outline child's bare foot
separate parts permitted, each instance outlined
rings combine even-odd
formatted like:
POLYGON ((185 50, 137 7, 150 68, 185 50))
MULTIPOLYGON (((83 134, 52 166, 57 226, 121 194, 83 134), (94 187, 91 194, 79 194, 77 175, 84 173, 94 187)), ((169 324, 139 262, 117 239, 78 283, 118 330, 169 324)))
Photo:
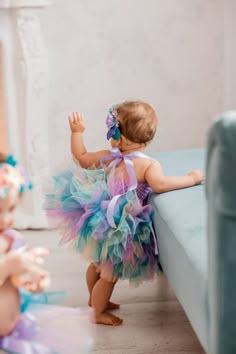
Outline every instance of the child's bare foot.
POLYGON ((114 326, 118 326, 118 325, 122 324, 123 320, 120 318, 109 313, 105 312, 98 314, 96 314, 94 319, 94 323, 108 325, 114 326))
MULTIPOLYGON (((110 300, 107 307, 108 310, 113 310, 118 309, 120 308, 120 304, 111 302, 110 300)), ((90 306, 92 306, 91 303, 91 299, 89 299, 88 304, 88 306, 92 307, 90 306)))

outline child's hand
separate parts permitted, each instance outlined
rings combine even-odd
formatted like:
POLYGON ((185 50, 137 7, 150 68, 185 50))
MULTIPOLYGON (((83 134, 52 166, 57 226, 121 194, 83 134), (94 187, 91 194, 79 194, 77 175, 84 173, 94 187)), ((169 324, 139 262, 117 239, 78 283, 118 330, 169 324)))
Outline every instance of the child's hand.
POLYGON ((201 172, 203 171, 197 170, 193 170, 189 172, 188 175, 192 176, 194 180, 195 185, 196 184, 200 184, 203 181, 205 180, 205 175, 201 172))
POLYGON ((48 288, 50 284, 50 280, 48 272, 47 272, 43 270, 39 267, 35 266, 30 269, 25 275, 14 275, 10 277, 11 281, 11 282, 15 287, 20 288, 18 287, 23 287, 29 291, 33 293, 38 293, 43 291, 47 288, 48 288))
POLYGON ((71 114, 73 115, 68 117, 71 131, 72 133, 74 132, 78 132, 83 133, 85 129, 85 123, 83 117, 80 113, 76 112, 74 112, 71 114))
POLYGON ((48 288, 50 284, 50 280, 48 272, 47 272, 43 270, 39 267, 35 266, 30 269, 26 274, 21 276, 17 275, 15 275, 11 276, 11 281, 14 286, 18 288, 23 287, 29 291, 33 293, 39 293, 43 291, 47 288, 48 288))
POLYGON ((22 252, 21 250, 17 251, 12 251, 8 253, 8 271, 12 282, 14 286, 19 287, 24 287, 28 290, 32 292, 40 292, 44 290, 49 286, 50 282, 48 273, 39 266, 45 260, 43 259, 48 253, 47 249, 42 248, 35 248, 28 251, 22 252))
POLYGON ((48 250, 44 248, 34 248, 30 250, 27 250, 23 247, 17 250, 13 250, 6 254, 6 255, 8 259, 7 261, 8 271, 9 276, 12 275, 18 275, 25 274, 30 268, 31 267, 38 264, 42 264, 44 262, 44 258, 48 255, 48 250))

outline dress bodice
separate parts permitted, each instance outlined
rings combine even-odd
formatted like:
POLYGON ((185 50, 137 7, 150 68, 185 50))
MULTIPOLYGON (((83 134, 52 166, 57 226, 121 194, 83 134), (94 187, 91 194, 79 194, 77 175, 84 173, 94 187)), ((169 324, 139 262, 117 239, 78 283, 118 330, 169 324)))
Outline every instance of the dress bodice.
POLYGON ((146 202, 147 198, 152 190, 147 183, 140 183, 138 184, 136 189, 139 200, 143 203, 142 204, 146 202))
MULTIPOLYGON (((119 163, 123 160, 125 164, 125 167, 129 177, 129 182, 125 181, 124 186, 124 191, 122 192, 128 192, 126 191, 136 189, 137 195, 142 204, 144 204, 145 203, 147 198, 151 191, 151 189, 147 183, 139 183, 137 182, 137 178, 134 170, 133 161, 131 161, 135 158, 148 158, 148 156, 140 152, 134 152, 130 154, 124 155, 121 153, 119 149, 115 148, 110 150, 111 154, 107 155, 102 158, 102 163, 108 160, 113 159, 111 163, 108 166, 111 170, 117 167, 119 163)), ((120 181, 117 180, 118 185, 120 181)))

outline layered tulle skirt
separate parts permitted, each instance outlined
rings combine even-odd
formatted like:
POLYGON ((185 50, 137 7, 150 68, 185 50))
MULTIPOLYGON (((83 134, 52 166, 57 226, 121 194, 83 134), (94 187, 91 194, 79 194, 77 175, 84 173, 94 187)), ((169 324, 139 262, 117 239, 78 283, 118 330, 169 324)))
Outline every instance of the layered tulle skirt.
POLYGON ((0 348, 10 353, 23 354, 89 354, 92 350, 94 342, 91 324, 93 313, 90 309, 73 308, 58 306, 53 303, 61 300, 61 293, 53 293, 31 294, 24 291, 21 295, 21 308, 22 312, 21 317, 13 331, 8 336, 0 337, 0 348))
POLYGON ((150 205, 142 205, 135 190, 129 190, 121 172, 118 168, 112 172, 103 168, 86 170, 75 164, 75 166, 52 178, 51 185, 46 195, 46 206, 47 214, 54 224, 62 230, 61 244, 71 242, 80 254, 97 265, 102 277, 110 280, 115 278, 128 279, 136 285, 144 280, 152 279, 158 270, 157 242, 152 225, 152 210, 150 205))

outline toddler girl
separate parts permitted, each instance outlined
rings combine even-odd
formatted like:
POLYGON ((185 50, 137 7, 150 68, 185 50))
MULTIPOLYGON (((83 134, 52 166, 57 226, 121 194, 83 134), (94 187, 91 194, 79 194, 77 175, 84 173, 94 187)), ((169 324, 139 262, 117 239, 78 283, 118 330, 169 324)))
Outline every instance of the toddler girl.
POLYGON ((159 162, 143 153, 145 149, 155 136, 157 125, 156 113, 150 105, 141 101, 127 102, 111 107, 106 121, 107 127, 107 139, 110 140, 111 150, 104 150, 96 152, 88 152, 83 140, 83 135, 85 128, 85 124, 82 114, 74 113, 69 118, 71 133, 71 150, 74 158, 77 162, 73 169, 64 171, 61 175, 54 177, 55 185, 55 191, 47 196, 48 203, 47 207, 49 216, 58 219, 63 229, 62 243, 72 241, 79 252, 91 262, 87 270, 86 276, 88 289, 90 294, 89 303, 95 310, 95 322, 115 326, 122 323, 122 319, 109 313, 109 309, 119 308, 118 304, 111 303, 110 299, 115 285, 118 279, 128 279, 136 285, 145 280, 152 279, 158 270, 158 256, 157 241, 152 226, 152 213, 151 206, 147 204, 147 198, 150 192, 160 193, 192 186, 201 183, 204 179, 203 173, 198 170, 190 171, 186 176, 165 176, 159 162))
POLYGON ((88 314, 79 309, 72 309, 56 306, 43 306, 60 298, 61 293, 42 293, 49 284, 49 275, 41 266, 47 253, 46 248, 38 248, 28 249, 20 234, 11 228, 14 221, 14 212, 25 189, 31 187, 23 170, 18 167, 12 156, 6 157, 0 154, 0 348, 12 353, 23 354, 27 353, 42 354, 90 353, 93 341, 88 326, 88 314))

